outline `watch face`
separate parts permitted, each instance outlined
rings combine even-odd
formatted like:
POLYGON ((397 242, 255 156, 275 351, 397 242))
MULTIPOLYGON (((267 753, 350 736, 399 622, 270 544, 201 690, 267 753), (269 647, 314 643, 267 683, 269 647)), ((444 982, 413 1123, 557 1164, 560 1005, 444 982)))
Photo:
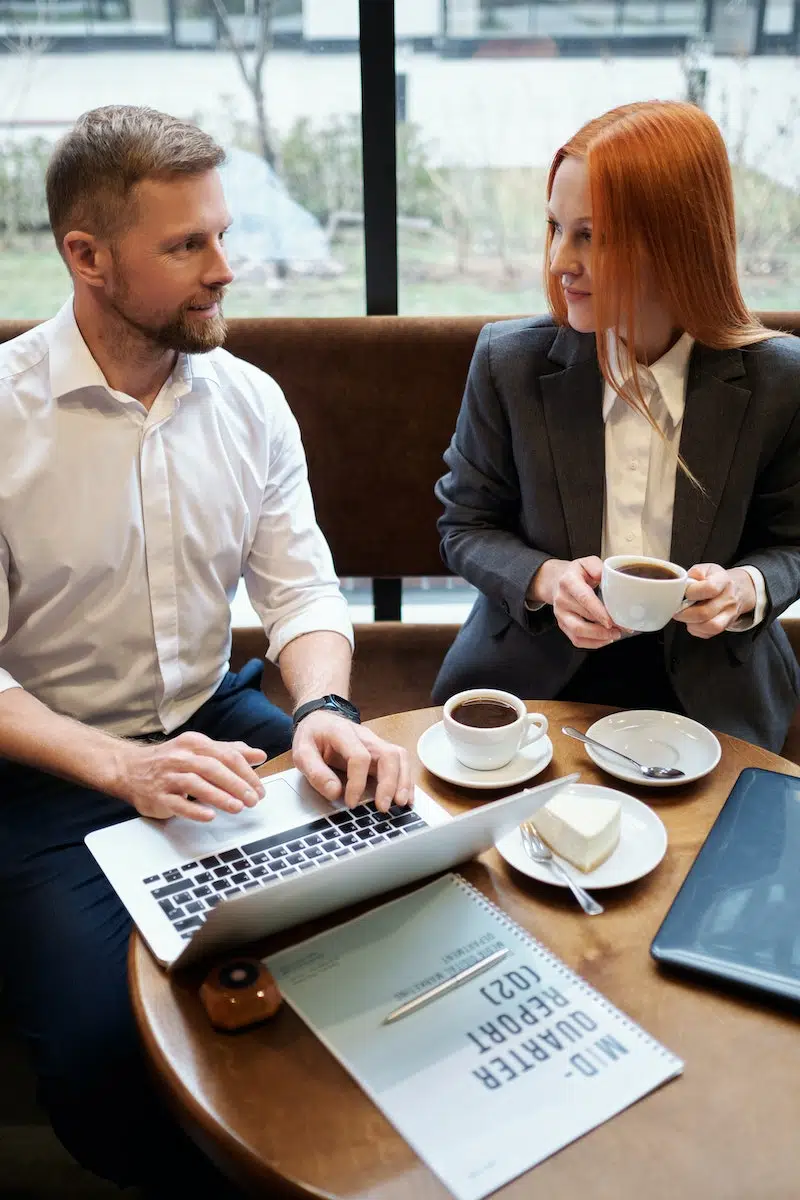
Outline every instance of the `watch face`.
POLYGON ((331 707, 334 707, 342 712, 347 717, 352 720, 358 721, 360 717, 359 711, 357 707, 349 701, 342 697, 333 695, 329 698, 332 703, 331 707))

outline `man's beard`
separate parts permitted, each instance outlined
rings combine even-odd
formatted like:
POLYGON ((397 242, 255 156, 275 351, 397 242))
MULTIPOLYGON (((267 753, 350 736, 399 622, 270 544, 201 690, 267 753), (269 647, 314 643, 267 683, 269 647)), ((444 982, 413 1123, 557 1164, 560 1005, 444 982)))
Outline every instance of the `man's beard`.
POLYGON ((182 309, 172 320, 152 330, 151 335, 156 343, 167 349, 189 354, 198 354, 207 352, 219 347, 224 343, 227 333, 227 324, 220 308, 215 317, 192 321, 190 310, 182 309))
POLYGON ((193 319, 188 305, 179 310, 177 314, 169 320, 158 324, 138 319, 132 315, 127 306, 128 292, 123 287, 111 301, 111 305, 124 324, 160 348, 188 354, 206 353, 221 346, 224 342, 227 334, 227 324, 222 314, 221 303, 225 292, 224 288, 217 289, 206 303, 216 302, 219 306, 219 312, 212 318, 193 319))

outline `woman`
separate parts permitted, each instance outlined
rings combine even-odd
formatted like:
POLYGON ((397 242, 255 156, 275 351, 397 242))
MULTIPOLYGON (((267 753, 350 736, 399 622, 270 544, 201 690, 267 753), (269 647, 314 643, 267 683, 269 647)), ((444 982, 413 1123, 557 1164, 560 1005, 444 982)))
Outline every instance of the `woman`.
POLYGON ((448 470, 435 489, 445 511, 439 522, 444 562, 479 589, 480 596, 440 670, 433 697, 440 702, 460 688, 495 685, 526 697, 559 698, 674 710, 775 751, 780 750, 797 702, 800 671, 777 617, 800 593, 800 340, 766 330, 744 305, 736 276, 736 239, 730 166, 719 130, 707 114, 688 104, 654 101, 620 107, 585 125, 555 156, 548 179, 546 285, 551 317, 488 324, 478 338, 455 434, 445 457, 448 470), (596 592, 603 558, 620 552, 665 558, 691 568, 686 608, 660 633, 629 637, 615 627, 596 592))

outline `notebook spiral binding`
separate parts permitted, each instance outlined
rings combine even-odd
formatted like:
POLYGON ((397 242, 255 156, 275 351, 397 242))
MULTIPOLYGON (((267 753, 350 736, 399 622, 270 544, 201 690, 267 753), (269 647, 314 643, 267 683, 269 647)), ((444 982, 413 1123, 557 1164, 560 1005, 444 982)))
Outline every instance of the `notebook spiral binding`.
POLYGON ((568 966, 539 941, 466 879, 457 873, 453 873, 453 880, 477 903, 492 912, 499 924, 509 930, 535 950, 553 970, 568 980, 580 991, 591 997, 592 1001, 600 1006, 630 1033, 635 1034, 638 1039, 645 1042, 664 1057, 675 1062, 680 1062, 675 1055, 616 1007, 601 993, 568 966))

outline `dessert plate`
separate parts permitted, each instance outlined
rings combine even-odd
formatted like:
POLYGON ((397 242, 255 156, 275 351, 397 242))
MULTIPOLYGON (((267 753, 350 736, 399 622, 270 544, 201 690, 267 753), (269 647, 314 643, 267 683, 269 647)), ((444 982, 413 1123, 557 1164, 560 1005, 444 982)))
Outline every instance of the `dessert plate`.
POLYGON ((445 781, 455 785, 475 789, 498 789, 513 786, 529 779, 541 772, 550 762, 553 756, 553 747, 549 737, 545 735, 523 749, 504 767, 489 771, 476 770, 465 766, 459 762, 440 721, 427 729, 420 737, 417 746, 417 755, 427 770, 445 781))
POLYGON ((635 768, 615 756, 589 746, 583 746, 594 763, 608 773, 626 782, 648 787, 674 787, 694 781, 706 775, 717 766, 721 755, 720 743, 712 732, 701 724, 683 715, 655 710, 635 710, 608 715, 593 723, 586 731, 587 735, 614 748, 647 765, 678 768, 684 772, 684 777, 671 780, 658 780, 645 777, 635 768))
MULTIPOLYGON (((620 791, 591 784, 572 783, 564 789, 565 793, 590 794, 617 800, 621 806, 619 843, 608 859, 590 872, 583 872, 559 856, 554 855, 582 886, 589 890, 614 887, 634 881, 652 871, 662 859, 667 847, 667 833, 662 821, 656 813, 641 801, 620 791)), ((519 829, 515 829, 496 842, 496 848, 506 862, 521 872, 539 881, 562 887, 568 886, 544 863, 535 862, 525 853, 519 829)))

